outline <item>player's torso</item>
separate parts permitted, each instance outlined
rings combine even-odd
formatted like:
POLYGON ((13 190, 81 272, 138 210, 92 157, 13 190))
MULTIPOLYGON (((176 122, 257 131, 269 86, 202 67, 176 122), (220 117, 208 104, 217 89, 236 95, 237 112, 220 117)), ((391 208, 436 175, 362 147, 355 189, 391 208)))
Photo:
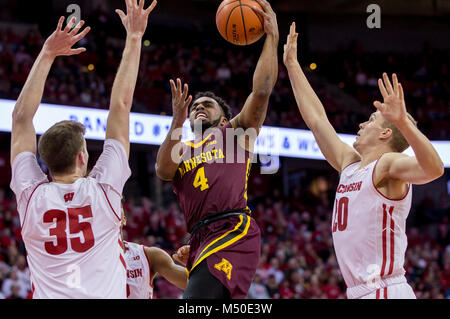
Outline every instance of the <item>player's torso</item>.
POLYGON ((119 244, 120 219, 117 214, 120 210, 120 197, 112 198, 107 196, 103 188, 92 178, 83 178, 70 185, 47 183, 37 187, 30 199, 24 213, 22 233, 27 252, 33 286, 35 287, 34 297, 39 298, 125 298, 125 265, 119 244))
POLYGON ((348 166, 341 174, 339 185, 337 191, 333 210, 332 225, 333 242, 341 272, 348 287, 360 285, 378 279, 376 278, 404 274, 403 263, 407 243, 405 231, 405 225, 411 204, 411 189, 402 200, 390 200, 377 191, 373 183, 372 178, 376 162, 371 163, 361 170, 356 170, 360 165, 360 161, 348 166))
POLYGON ((209 214, 232 209, 247 209, 247 183, 251 165, 250 153, 238 145, 235 137, 225 138, 225 129, 218 132, 223 132, 224 139, 215 134, 207 135, 203 140, 196 143, 187 141, 184 146, 184 152, 182 156, 182 162, 179 167, 173 182, 174 188, 185 216, 189 230, 198 220, 209 214))
POLYGON ((153 288, 151 284, 151 278, 150 265, 142 245, 128 242, 124 242, 126 250, 125 255, 125 259, 127 267, 127 299, 151 299, 153 295, 153 288))

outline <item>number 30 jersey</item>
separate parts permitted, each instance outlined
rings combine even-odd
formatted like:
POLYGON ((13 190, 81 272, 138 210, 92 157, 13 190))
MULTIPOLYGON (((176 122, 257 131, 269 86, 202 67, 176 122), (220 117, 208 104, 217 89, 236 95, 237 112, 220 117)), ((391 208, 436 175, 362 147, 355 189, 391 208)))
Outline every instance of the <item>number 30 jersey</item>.
POLYGON ((16 195, 18 210, 22 227, 22 235, 27 254, 33 293, 33 298, 126 298, 126 268, 120 245, 121 203, 121 195, 123 187, 130 174, 127 157, 123 146, 116 140, 106 140, 102 154, 88 177, 78 179, 72 184, 61 184, 49 181, 41 170, 33 153, 25 152, 17 155, 13 162, 11 187, 16 195))
POLYGON ((197 222, 208 215, 232 209, 247 209, 247 183, 250 170, 250 153, 238 145, 237 139, 230 122, 221 128, 215 128, 204 133, 203 140, 187 142, 183 143, 181 161, 173 182, 173 187, 183 211, 188 229, 192 228, 197 222))
POLYGON ((358 298, 379 289, 381 285, 406 282, 404 275, 405 271, 403 267, 407 241, 405 230, 406 220, 410 210, 412 193, 410 184, 406 194, 403 198, 396 200, 387 198, 378 191, 373 182, 373 174, 377 161, 374 162, 359 170, 360 162, 354 163, 348 166, 342 171, 335 199, 332 222, 332 233, 334 246, 339 267, 347 286, 347 298, 358 298))

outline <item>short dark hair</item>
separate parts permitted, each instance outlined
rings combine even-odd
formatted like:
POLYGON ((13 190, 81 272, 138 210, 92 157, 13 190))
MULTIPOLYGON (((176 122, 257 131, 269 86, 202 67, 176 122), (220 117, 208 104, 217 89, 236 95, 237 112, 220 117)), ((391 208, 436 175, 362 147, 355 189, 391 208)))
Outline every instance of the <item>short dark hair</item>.
POLYGON ((73 169, 75 165, 75 160, 78 153, 83 149, 85 129, 84 125, 78 122, 72 121, 62 121, 55 124, 44 133, 40 139, 38 148, 41 158, 52 174, 59 174, 70 173, 73 169))
POLYGON ((220 97, 209 91, 204 91, 206 92, 198 92, 195 96, 194 101, 202 97, 208 97, 214 99, 219 105, 222 109, 225 117, 228 121, 230 120, 232 115, 231 112, 231 107, 220 97))

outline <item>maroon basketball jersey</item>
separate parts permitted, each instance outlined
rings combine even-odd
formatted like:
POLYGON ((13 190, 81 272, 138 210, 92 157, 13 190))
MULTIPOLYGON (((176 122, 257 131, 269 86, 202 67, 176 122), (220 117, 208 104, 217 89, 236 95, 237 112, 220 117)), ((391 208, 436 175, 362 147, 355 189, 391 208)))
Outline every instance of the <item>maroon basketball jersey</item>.
POLYGON ((237 136, 233 134, 232 124, 229 123, 221 128, 216 128, 209 134, 204 134, 203 140, 187 142, 183 143, 182 161, 179 166, 173 181, 173 187, 183 211, 188 229, 192 228, 197 222, 208 215, 232 209, 244 209, 250 212, 247 206, 247 185, 251 164, 250 153, 237 144, 237 136))

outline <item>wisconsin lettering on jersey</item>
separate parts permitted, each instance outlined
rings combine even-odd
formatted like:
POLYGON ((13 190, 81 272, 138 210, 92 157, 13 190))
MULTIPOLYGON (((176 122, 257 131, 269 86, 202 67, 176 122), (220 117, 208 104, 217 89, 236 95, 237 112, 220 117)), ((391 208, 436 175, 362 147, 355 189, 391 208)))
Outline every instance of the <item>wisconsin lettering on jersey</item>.
POLYGON ((345 193, 354 191, 358 191, 360 190, 362 185, 362 181, 358 182, 357 182, 346 185, 341 184, 338 186, 337 193, 345 193))
POLYGON ((127 271, 127 278, 134 278, 143 277, 143 275, 142 268, 138 268, 140 269, 128 270, 127 271))
POLYGON ((200 153, 199 155, 195 156, 188 160, 184 161, 180 167, 178 168, 180 173, 181 177, 186 173, 190 171, 195 168, 198 164, 205 163, 210 163, 216 160, 225 158, 225 154, 224 156, 222 149, 214 149, 209 151, 200 153))

